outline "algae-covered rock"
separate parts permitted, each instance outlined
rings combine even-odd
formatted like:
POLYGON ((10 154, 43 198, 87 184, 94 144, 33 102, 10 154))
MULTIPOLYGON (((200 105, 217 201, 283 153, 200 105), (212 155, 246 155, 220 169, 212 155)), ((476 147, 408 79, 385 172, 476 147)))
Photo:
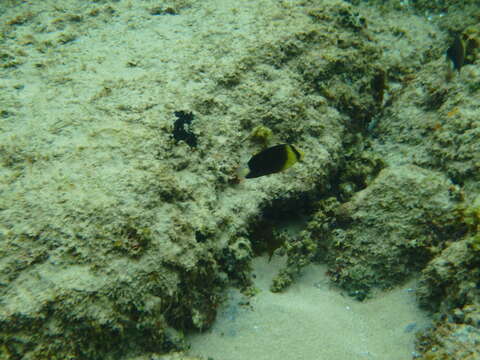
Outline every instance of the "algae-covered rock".
POLYGON ((433 311, 444 313, 448 313, 457 308, 462 308, 470 304, 480 305, 480 290, 478 287, 478 280, 480 277, 480 252, 474 248, 476 239, 474 235, 453 243, 440 253, 441 254, 431 261, 426 268, 422 271, 421 284, 418 291, 419 300, 421 305, 433 311), (466 272, 462 269, 470 269, 466 272))
MULTIPOLYGON (((347 290, 349 294, 361 300, 370 295, 370 291, 376 288, 384 289, 393 287, 424 267, 429 260, 436 255, 451 242, 461 237, 464 232, 464 226, 459 222, 461 216, 457 208, 459 201, 459 190, 442 174, 410 165, 385 168, 372 180, 365 184, 365 176, 361 182, 366 188, 356 193, 346 202, 342 203, 333 197, 326 198, 316 203, 317 209, 308 223, 305 230, 294 236, 287 237, 282 247, 287 256, 287 263, 274 280, 272 286, 272 291, 280 291, 289 286, 304 266, 313 261, 326 261, 329 265, 329 274, 333 282, 347 290)), ((366 166, 370 170, 363 174, 372 176, 375 166, 366 166)), ((358 185, 352 184, 353 190, 358 185)))
POLYGON ((419 289, 417 293, 421 306, 435 313, 436 321, 435 327, 421 334, 417 341, 417 347, 423 353, 420 359, 443 358, 466 359, 474 359, 480 357, 480 349, 478 345, 480 341, 480 247, 478 247, 480 236, 478 225, 477 211, 478 201, 461 211, 467 216, 461 220, 466 220, 466 225, 469 232, 466 237, 459 241, 452 243, 430 262, 422 272, 419 289))
MULTIPOLYGON (((6 66, 2 67, 2 128, 0 143, 0 257, 0 357, 15 359, 116 359, 129 353, 154 352, 159 354, 185 349, 184 332, 206 330, 213 322, 227 282, 248 287, 251 256, 248 228, 262 216, 262 210, 276 201, 291 201, 325 186, 343 153, 342 138, 347 117, 321 95, 304 86, 305 63, 317 58, 320 49, 329 47, 328 64, 367 56, 372 46, 352 28, 341 24, 352 9, 340 1, 315 11, 328 17, 326 22, 313 21, 302 6, 293 7, 273 1, 267 6, 252 3, 248 7, 218 9, 215 1, 194 9, 182 1, 182 5, 158 4, 162 9, 139 3, 69 3, 45 11, 40 3, 9 8, 2 29, 6 66), (308 154, 304 162, 279 175, 237 184, 232 181, 240 164, 259 148, 256 144, 242 141, 259 125, 272 128, 274 142, 293 142, 308 154), (331 26, 346 39, 366 42, 358 49, 337 51, 335 41, 323 37, 331 26), (182 124, 192 142, 175 136, 175 123, 181 115, 191 114, 191 121, 182 124), (224 21, 226 12, 247 34, 240 36, 218 36, 214 34, 230 34, 232 24, 224 21)), ((334 83, 347 87, 348 80, 337 77, 334 83)), ((325 80, 336 73, 327 71, 325 80)))
POLYGON ((434 328, 430 329, 420 336, 417 341, 417 349, 421 351, 421 355, 415 357, 415 359, 424 360, 449 359, 474 360, 480 357, 479 343, 480 335, 480 329, 476 326, 461 324, 453 322, 437 324, 434 328))
MULTIPOLYGON (((390 105, 384 109, 384 116, 376 125, 374 131, 373 150, 379 152, 387 163, 394 165, 409 163, 443 172, 457 184, 464 185, 467 193, 479 192, 480 187, 480 141, 478 141, 480 129, 476 110, 479 104, 478 94, 478 66, 472 65, 477 60, 471 61, 455 74, 451 81, 447 81, 449 64, 443 55, 415 74, 395 96, 390 105)), ((472 48, 468 52, 470 58, 477 58, 476 51, 472 48)))
POLYGON ((444 64, 445 36, 434 24, 402 10, 386 17, 382 9, 340 1, 247 2, 234 6, 231 2, 181 0, 156 2, 26 3, 14 2, 0 11, 5 20, 0 26, 0 117, 0 357, 10 359, 110 359, 129 358, 187 359, 183 353, 163 354, 187 349, 184 333, 209 329, 228 283, 245 289, 250 283, 249 264, 263 238, 254 229, 268 222, 268 212, 277 223, 316 210, 302 230, 279 238, 288 259, 286 269, 277 279, 278 289, 287 286, 307 263, 318 259, 329 262, 331 278, 360 299, 372 288, 389 288, 423 266, 456 238, 453 208, 458 191, 444 175, 469 188, 478 187, 478 155, 475 77, 445 84, 436 75, 444 64), (283 173, 238 183, 237 169, 266 143, 293 143, 306 153, 305 160, 283 173), (272 130, 257 137, 263 141, 244 141, 256 129, 272 130), (373 134, 372 145, 365 139, 373 134))
POLYGON ((372 288, 389 288, 423 267, 436 254, 438 248, 443 248, 451 239, 450 232, 455 229, 455 199, 451 192, 451 183, 441 174, 410 165, 385 168, 368 187, 354 195, 351 200, 341 205, 337 210, 337 225, 332 227, 331 235, 325 239, 319 238, 318 242, 327 241, 328 250, 326 255, 332 279, 359 299, 363 299, 372 288))

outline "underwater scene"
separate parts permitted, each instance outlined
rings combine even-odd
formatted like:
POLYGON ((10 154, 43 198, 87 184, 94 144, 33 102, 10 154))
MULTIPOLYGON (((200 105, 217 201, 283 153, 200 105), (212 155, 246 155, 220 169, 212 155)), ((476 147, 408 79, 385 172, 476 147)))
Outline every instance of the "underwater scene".
POLYGON ((0 360, 480 360, 480 4, 479 0, 153 0, 0 0, 0 360))

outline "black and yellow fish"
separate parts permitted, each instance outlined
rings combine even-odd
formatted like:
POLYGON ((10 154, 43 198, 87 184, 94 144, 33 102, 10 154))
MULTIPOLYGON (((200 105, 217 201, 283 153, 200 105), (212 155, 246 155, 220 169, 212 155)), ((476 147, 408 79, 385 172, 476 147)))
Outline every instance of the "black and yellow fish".
POLYGON ((280 144, 268 148, 253 156, 248 162, 248 169, 244 169, 243 174, 244 172, 246 178, 254 178, 275 173, 280 172, 289 168, 297 162, 303 160, 304 153, 293 145, 289 144, 280 144))
POLYGON ((459 35, 456 35, 452 44, 447 51, 447 57, 451 62, 454 70, 459 72, 465 61, 466 50, 464 41, 460 37, 459 35))

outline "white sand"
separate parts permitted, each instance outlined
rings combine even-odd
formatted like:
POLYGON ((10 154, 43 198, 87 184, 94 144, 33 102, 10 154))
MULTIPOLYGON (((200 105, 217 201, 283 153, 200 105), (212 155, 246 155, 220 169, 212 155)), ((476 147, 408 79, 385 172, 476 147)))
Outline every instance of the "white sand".
POLYGON ((256 286, 262 291, 250 301, 250 306, 238 305, 239 301, 247 300, 235 290, 231 290, 228 303, 220 310, 217 320, 212 329, 205 333, 193 336, 191 354, 212 358, 216 360, 244 360, 248 359, 263 360, 272 359, 319 360, 355 360, 372 359, 401 360, 412 359, 414 332, 430 324, 427 316, 417 308, 412 288, 415 283, 410 283, 393 291, 379 295, 370 301, 358 302, 342 294, 336 289, 332 289, 328 284, 324 266, 310 266, 306 268, 304 274, 286 293, 278 294, 271 293, 268 289, 272 278, 283 261, 277 258, 268 263, 265 258, 257 258, 254 263, 254 271, 257 276, 256 286))

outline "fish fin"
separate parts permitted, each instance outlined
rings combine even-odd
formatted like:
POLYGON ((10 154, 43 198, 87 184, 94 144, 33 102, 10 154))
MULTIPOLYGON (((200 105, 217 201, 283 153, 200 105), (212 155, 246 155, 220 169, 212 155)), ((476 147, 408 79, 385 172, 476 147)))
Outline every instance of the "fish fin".
POLYGON ((237 169, 236 173, 237 177, 241 180, 244 180, 249 173, 250 171, 248 167, 242 166, 238 168, 237 169))

